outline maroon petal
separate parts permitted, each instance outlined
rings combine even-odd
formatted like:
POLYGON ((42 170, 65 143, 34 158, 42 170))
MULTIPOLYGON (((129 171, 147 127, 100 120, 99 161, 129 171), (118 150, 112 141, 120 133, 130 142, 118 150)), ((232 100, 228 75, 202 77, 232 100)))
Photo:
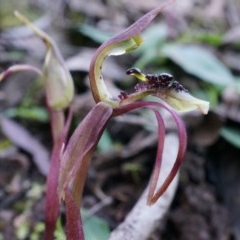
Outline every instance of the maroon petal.
MULTIPOLYGON (((154 204, 161 196, 166 190, 176 175, 179 170, 180 167, 186 150, 187 142, 187 135, 185 125, 181 118, 180 118, 176 112, 170 109, 165 105, 161 103, 157 102, 150 102, 145 101, 141 102, 136 102, 125 105, 114 109, 114 116, 118 116, 125 113, 136 109, 145 107, 149 108, 158 107, 162 108, 168 111, 172 116, 177 126, 179 137, 179 148, 175 163, 174 164, 169 174, 166 178, 161 186, 153 196, 150 200, 150 198, 153 193, 152 192, 154 188, 154 191, 156 187, 156 183, 157 173, 159 177, 160 170, 161 158, 159 158, 159 155, 163 152, 161 143, 157 146, 159 147, 156 161, 155 166, 158 169, 154 170, 154 171, 150 186, 150 190, 148 202, 149 205, 154 204)), ((158 123, 158 127, 159 129, 162 121, 158 115, 156 115, 158 123)), ((158 129, 159 138, 163 137, 162 136, 162 133, 163 132, 158 129)))
POLYGON ((165 180, 162 185, 159 189, 154 195, 150 202, 149 201, 149 205, 154 204, 161 196, 166 190, 171 183, 174 178, 179 170, 185 154, 187 145, 187 135, 185 125, 183 121, 177 114, 177 113, 171 110, 166 107, 164 107, 173 117, 177 126, 178 130, 179 140, 179 148, 175 163, 174 164, 169 174, 165 180))
POLYGON ((148 203, 149 203, 153 196, 157 185, 158 178, 159 178, 162 161, 162 157, 164 145, 165 133, 165 127, 163 119, 160 114, 156 109, 152 108, 153 112, 154 111, 158 124, 158 143, 157 154, 153 172, 151 178, 148 195, 148 203))

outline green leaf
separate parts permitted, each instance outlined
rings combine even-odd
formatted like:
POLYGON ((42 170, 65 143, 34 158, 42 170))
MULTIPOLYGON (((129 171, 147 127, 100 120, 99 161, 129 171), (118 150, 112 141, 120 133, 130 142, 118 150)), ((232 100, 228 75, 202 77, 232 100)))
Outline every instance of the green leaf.
POLYGON ((143 34, 144 41, 142 45, 136 52, 137 55, 140 55, 140 57, 135 64, 139 69, 144 68, 147 64, 151 63, 156 59, 160 60, 159 59, 158 49, 166 42, 168 31, 167 32, 167 27, 165 24, 159 23, 161 24, 156 24, 148 28, 143 34))
POLYGON ((102 135, 98 144, 98 147, 99 151, 103 153, 106 152, 110 151, 113 147, 113 145, 111 137, 108 131, 106 129, 102 135))
POLYGON ((96 42, 98 43, 102 43, 108 40, 111 36, 111 34, 106 32, 104 32, 92 26, 86 24, 82 24, 79 28, 79 32, 90 38, 96 42))
POLYGON ((181 67, 187 72, 203 80, 212 84, 216 84, 218 85, 225 86, 235 81, 231 73, 225 65, 220 61, 209 51, 202 47, 192 45, 170 44, 166 44, 161 50, 161 54, 165 55, 181 67))
POLYGON ((200 32, 200 33, 196 35, 196 40, 200 41, 200 42, 209 44, 214 46, 218 46, 222 44, 223 40, 223 38, 221 34, 217 34, 215 33, 213 34, 205 32, 200 32))
POLYGON ((66 238, 65 233, 63 227, 61 223, 60 217, 59 217, 56 224, 56 228, 54 234, 55 239, 61 240, 65 240, 66 238))
POLYGON ((238 148, 240 148, 240 130, 239 128, 229 127, 225 127, 221 129, 220 134, 223 138, 233 145, 238 148))
POLYGON ((16 117, 31 120, 42 122, 47 122, 49 119, 49 117, 46 109, 41 107, 35 107, 27 108, 23 107, 19 107, 17 108, 12 108, 5 111, 7 112, 5 112, 8 117, 16 117))
POLYGON ((110 232, 109 226, 108 225, 105 221, 98 217, 91 215, 87 212, 87 210, 82 209, 81 212, 82 219, 83 223, 85 239, 88 240, 107 240, 109 236, 110 232))
MULTIPOLYGON (((141 48, 138 49, 137 52, 142 53, 147 53, 149 50, 154 49, 155 52, 160 46, 166 42, 168 34, 168 29, 166 25, 167 24, 159 23, 151 26, 147 29, 144 31, 143 35, 144 41, 141 47, 141 48)), ((157 53, 156 51, 155 54, 157 53)))

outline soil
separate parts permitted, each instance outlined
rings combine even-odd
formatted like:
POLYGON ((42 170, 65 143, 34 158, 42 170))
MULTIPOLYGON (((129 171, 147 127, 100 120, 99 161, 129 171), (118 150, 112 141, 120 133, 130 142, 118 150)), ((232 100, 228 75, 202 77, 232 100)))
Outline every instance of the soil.
MULTIPOLYGON (((222 126, 238 126, 240 121, 237 117, 233 117, 228 110, 228 103, 219 95, 220 100, 216 107, 213 107, 209 116, 189 115, 185 120, 188 132, 188 146, 180 173, 179 185, 170 209, 157 229, 150 236, 148 240, 240 240, 240 220, 239 161, 239 148, 235 147, 220 136, 219 131, 222 126)), ((94 155, 89 171, 83 198, 83 207, 90 209, 98 216, 106 220, 112 231, 122 221, 138 199, 150 178, 155 157, 157 137, 140 123, 136 123, 136 116, 139 122, 149 121, 137 112, 124 119, 111 121, 107 127, 108 133, 113 141, 111 146, 105 152, 99 148, 94 155), (140 139, 144 139, 143 143, 139 144, 140 139)), ((45 167, 49 164, 48 159, 43 161, 41 167, 36 157, 42 149, 37 143, 37 150, 16 144, 3 130, 0 136, 0 239, 8 240, 21 239, 41 239, 44 219, 45 191, 46 176, 44 172, 45 167)), ((75 55, 76 49, 85 54, 84 61, 89 62, 89 57, 99 44, 99 38, 95 41, 88 36, 83 36, 78 42, 79 32, 68 26, 69 22, 76 22, 84 19, 87 24, 94 23, 97 28, 101 27, 107 31, 116 32, 127 25, 148 10, 145 1, 139 1, 139 5, 132 4, 133 8, 128 8, 128 2, 105 4, 109 1, 88 1, 92 8, 88 8, 81 3, 71 0, 66 8, 60 8, 63 22, 53 30, 53 34, 59 45, 66 59, 75 55), (124 10, 127 16, 123 15, 124 10)), ((1 85, 0 100, 0 108, 3 114, 8 110, 24 104, 22 100, 30 97, 32 103, 45 108, 43 90, 32 92, 25 89, 41 89, 41 84, 32 82, 37 76, 30 74, 15 76, 1 85), (22 83, 18 78, 24 79, 22 83)), ((33 62, 40 66, 43 57, 42 48, 33 50, 33 47, 28 48, 28 41, 23 46, 21 39, 13 40, 9 43, 4 39, 4 35, 0 35, 0 66, 2 70, 16 62, 33 62)), ((73 129, 89 110, 94 103, 88 87, 86 67, 82 65, 77 69, 72 71, 76 85, 76 96, 73 104, 74 114, 73 129), (85 79, 81 83, 78 79, 85 79)), ((17 115, 10 117, 32 136, 44 148, 44 152, 50 153, 52 144, 50 128, 48 120, 35 120, 17 115)), ((111 61, 107 73, 107 78, 112 74, 116 76, 114 84, 119 87, 133 87, 134 81, 127 86, 118 82, 127 66, 136 58, 132 56, 111 61)), ((192 12, 182 9, 173 21, 181 19, 178 26, 171 30, 170 37, 174 38, 183 30, 185 25, 194 18, 194 9, 199 13, 195 8, 202 7, 198 0, 195 5, 191 3, 192 12)), ((220 2, 218 16, 211 16, 225 28, 225 10, 221 11, 220 2)), ((183 70, 173 66, 187 83, 183 70)), ((213 7, 216 1, 203 1, 211 3, 208 15, 213 7)), ((26 143, 31 145, 32 138, 27 138, 26 143)), ((61 209, 62 215, 62 222, 64 222, 64 209, 61 209)), ((238 103, 234 103, 234 109, 239 109, 238 103)), ((154 5, 157 1, 152 0, 150 4, 154 5)), ((83 60, 77 56, 77 61, 83 60)), ((206 2, 201 4, 206 7, 206 2)))

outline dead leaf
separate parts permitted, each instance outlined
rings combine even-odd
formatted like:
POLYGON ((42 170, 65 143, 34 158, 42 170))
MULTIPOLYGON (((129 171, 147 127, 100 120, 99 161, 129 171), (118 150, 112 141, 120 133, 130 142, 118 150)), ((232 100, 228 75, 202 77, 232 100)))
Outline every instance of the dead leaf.
POLYGON ((33 160, 37 166, 39 171, 44 175, 46 176, 49 170, 49 154, 48 152, 42 144, 33 136, 22 126, 14 121, 1 116, 0 120, 0 124, 3 132, 5 136, 9 138, 14 144, 28 152, 33 155, 33 160))
POLYGON ((97 17, 105 17, 107 13, 107 9, 104 4, 103 5, 102 1, 90 0, 86 1, 88 2, 76 0, 70 0, 67 2, 69 7, 74 11, 80 11, 88 16, 97 17))
POLYGON ((148 11, 157 6, 158 4, 159 6, 159 0, 147 0, 149 1, 142 0, 134 1, 124 0, 122 0, 118 2, 121 2, 125 5, 126 9, 134 9, 136 11, 148 11))

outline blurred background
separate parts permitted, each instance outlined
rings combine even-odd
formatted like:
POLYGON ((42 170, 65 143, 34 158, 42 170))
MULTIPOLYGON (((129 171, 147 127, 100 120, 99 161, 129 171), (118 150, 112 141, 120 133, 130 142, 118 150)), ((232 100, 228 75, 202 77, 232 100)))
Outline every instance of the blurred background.
MULTIPOLYGON (((170 73, 195 96, 210 101, 212 111, 206 116, 202 116, 198 111, 181 114, 186 124, 188 132, 188 148, 180 174, 179 185, 170 209, 149 240, 240 240, 240 68, 240 0, 178 0, 167 8, 144 32, 144 44, 137 50, 130 54, 108 59, 103 70, 104 76, 108 82, 112 92, 117 94, 120 90, 131 91, 137 80, 125 75, 126 70, 131 67, 139 67, 144 73, 170 73)), ((51 36, 59 47, 72 74, 76 88, 76 95, 74 101, 74 129, 94 104, 89 88, 88 72, 91 59, 98 46, 114 34, 125 28, 162 1, 158 0, 119 1, 105 0, 20 0, 0 0, 0 72, 15 63, 27 63, 41 68, 45 52, 44 44, 27 28, 21 25, 13 15, 13 10, 18 10, 51 36)), ((0 214, 0 239, 41 239, 44 229, 44 200, 46 172, 49 166, 49 154, 52 145, 48 115, 45 103, 42 82, 32 72, 22 72, 12 76, 0 84, 0 214)), ((155 157, 157 138, 154 128, 146 125, 154 117, 146 111, 140 111, 111 121, 99 144, 90 169, 83 200, 83 211, 86 239, 104 240, 108 238, 109 232, 122 222, 141 194, 150 177, 155 157)), ((59 221, 56 233, 56 239, 64 239, 63 229, 59 221)), ((172 127, 168 126, 167 131, 173 131, 172 127)), ((64 214, 61 220, 64 223, 64 214)))

